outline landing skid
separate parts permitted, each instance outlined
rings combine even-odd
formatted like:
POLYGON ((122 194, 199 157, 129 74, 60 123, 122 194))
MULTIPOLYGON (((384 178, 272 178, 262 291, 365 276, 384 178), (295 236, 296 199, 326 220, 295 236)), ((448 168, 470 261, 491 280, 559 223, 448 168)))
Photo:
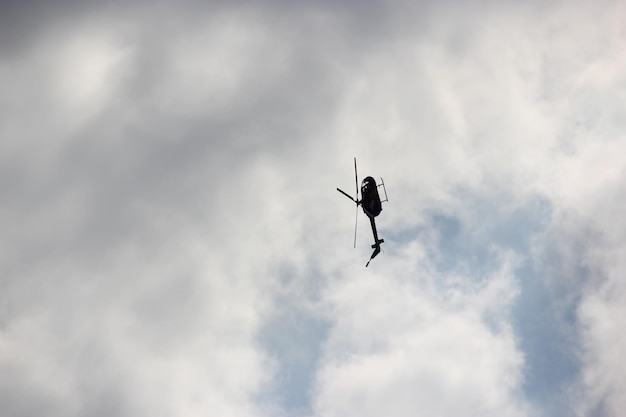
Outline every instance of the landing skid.
POLYGON ((378 184, 377 187, 381 187, 381 185, 384 191, 385 197, 385 199, 380 201, 382 202, 380 203, 384 202, 388 202, 389 201, 388 198, 385 185, 383 180, 381 176, 380 181, 381 179, 381 184, 378 184))

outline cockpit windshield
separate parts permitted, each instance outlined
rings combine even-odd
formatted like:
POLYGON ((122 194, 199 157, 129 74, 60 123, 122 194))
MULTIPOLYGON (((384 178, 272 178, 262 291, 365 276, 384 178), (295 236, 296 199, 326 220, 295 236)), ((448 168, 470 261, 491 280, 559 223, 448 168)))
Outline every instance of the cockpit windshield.
POLYGON ((362 181, 361 188, 363 194, 367 194, 369 192, 372 185, 368 178, 367 178, 362 181))

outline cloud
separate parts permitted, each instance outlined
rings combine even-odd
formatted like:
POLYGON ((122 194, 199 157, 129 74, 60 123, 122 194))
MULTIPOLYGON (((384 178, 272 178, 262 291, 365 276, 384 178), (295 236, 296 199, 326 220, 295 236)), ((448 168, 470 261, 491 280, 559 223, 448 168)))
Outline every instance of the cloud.
POLYGON ((574 157, 568 160, 564 172, 587 172, 587 176, 580 178, 580 194, 569 194, 563 201, 564 212, 553 227, 569 238, 562 241, 558 246, 570 265, 581 270, 584 274, 569 276, 563 287, 567 296, 580 299, 575 305, 574 313, 579 325, 581 345, 579 351, 582 367, 575 391, 582 394, 578 402, 579 414, 618 415, 624 400, 621 389, 626 371, 615 358, 616 353, 624 343, 619 331, 623 321, 621 307, 624 302, 624 289, 620 278, 624 263, 623 246, 624 225, 617 213, 623 202, 622 184, 624 180, 624 163, 613 158, 614 152, 621 152, 624 147, 622 140, 610 140, 605 143, 586 146, 574 157))
POLYGON ((431 276, 425 269, 394 280, 383 274, 345 276, 327 291, 335 323, 330 333, 317 382, 318 415, 344 415, 348 413, 367 415, 414 415, 417 409, 420 413, 443 415, 473 414, 526 415, 525 405, 515 395, 524 357, 516 348, 515 339, 507 322, 507 311, 516 291, 511 266, 512 259, 506 256, 499 260, 499 270, 494 271, 487 284, 474 285, 468 277, 431 276), (444 285, 444 292, 432 286, 444 285))
POLYGON ((0 32, 7 45, 0 54, 1 112, 0 352, 2 415, 95 415, 286 415, 407 414, 615 415, 623 408, 624 368, 619 366, 624 289, 619 280, 622 268, 623 108, 620 104, 623 68, 619 5, 551 4, 418 3, 302 4, 197 3, 190 1, 171 6, 142 4, 4 6, 0 32), (390 201, 377 221, 385 252, 365 270, 371 236, 361 212, 357 249, 351 249, 354 208, 334 188, 352 189, 352 157, 358 156, 359 174, 385 178, 390 201))

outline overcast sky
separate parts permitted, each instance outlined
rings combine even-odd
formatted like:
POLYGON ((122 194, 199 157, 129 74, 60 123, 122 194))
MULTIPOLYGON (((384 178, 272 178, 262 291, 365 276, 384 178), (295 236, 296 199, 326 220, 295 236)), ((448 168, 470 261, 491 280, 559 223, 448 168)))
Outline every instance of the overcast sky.
POLYGON ((505 1, 221 2, 182 1, 170 2, 2 2, 0 12, 0 416, 274 416, 278 417, 415 416, 619 416, 626 410, 626 124, 626 8, 617 1, 505 1), (383 252, 365 269, 373 240, 366 216, 360 213, 357 248, 352 247, 355 208, 335 187, 354 193, 353 156, 358 158, 359 176, 384 177, 389 199, 377 221, 383 252))

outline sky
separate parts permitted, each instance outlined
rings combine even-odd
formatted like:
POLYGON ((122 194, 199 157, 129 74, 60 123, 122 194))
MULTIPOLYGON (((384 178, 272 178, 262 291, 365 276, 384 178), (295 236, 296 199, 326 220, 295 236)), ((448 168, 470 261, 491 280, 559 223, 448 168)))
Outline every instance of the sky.
POLYGON ((0 17, 0 414, 14 416, 223 416, 227 417, 464 416, 619 416, 626 407, 626 219, 626 38, 624 5, 617 1, 472 1, 234 2, 180 0, 175 2, 1 2, 0 17), (383 252, 365 269, 373 240, 366 215, 359 213, 357 248, 353 248, 355 208, 335 187, 353 193, 355 156, 360 177, 384 178, 389 199, 376 219, 383 252))

